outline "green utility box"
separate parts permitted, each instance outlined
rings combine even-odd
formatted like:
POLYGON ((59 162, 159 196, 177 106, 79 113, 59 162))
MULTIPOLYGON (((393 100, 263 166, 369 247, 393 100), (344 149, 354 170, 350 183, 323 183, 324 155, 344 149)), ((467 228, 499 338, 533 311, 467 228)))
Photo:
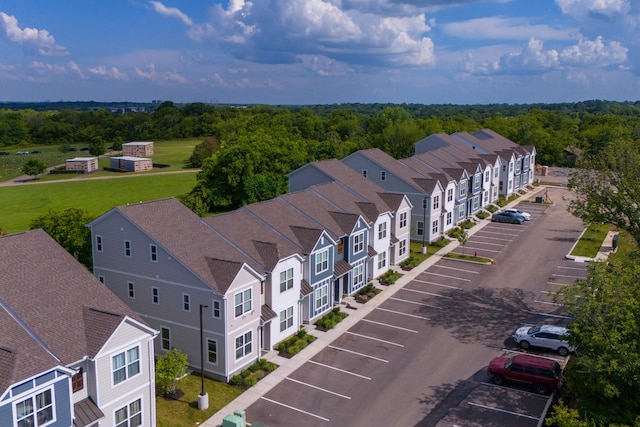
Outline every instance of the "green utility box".
POLYGON ((229 415, 225 416, 222 423, 222 427, 246 427, 246 419, 244 411, 234 411, 234 413, 229 415))

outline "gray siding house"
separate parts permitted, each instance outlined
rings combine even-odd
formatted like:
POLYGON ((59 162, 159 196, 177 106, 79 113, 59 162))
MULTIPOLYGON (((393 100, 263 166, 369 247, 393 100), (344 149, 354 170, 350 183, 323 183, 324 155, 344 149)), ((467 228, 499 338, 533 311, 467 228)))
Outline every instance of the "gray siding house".
POLYGON ((0 237, 0 371, 0 426, 88 426, 155 425, 155 379, 153 342, 157 332, 148 326, 128 307, 41 229, 0 237))
POLYGON ((161 332, 155 346, 159 355, 176 346, 188 356, 191 365, 200 368, 200 344, 205 348, 204 371, 214 378, 228 379, 257 360, 260 356, 261 296, 264 277, 250 265, 245 255, 216 233, 195 214, 174 198, 117 207, 109 211, 89 224, 93 242, 94 274, 148 323, 161 332), (203 313, 204 344, 200 342, 199 320, 201 309, 203 313))

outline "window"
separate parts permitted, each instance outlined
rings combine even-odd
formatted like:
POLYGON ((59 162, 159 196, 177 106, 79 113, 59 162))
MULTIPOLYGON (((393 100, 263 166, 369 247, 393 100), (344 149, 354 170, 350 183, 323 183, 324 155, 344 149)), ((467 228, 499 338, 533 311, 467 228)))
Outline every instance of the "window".
POLYGON ((490 179, 490 171, 486 171, 485 174, 485 182, 488 183, 490 179))
POLYGON ((15 418, 17 427, 23 427, 44 426, 54 421, 54 408, 53 404, 52 389, 49 389, 30 397, 17 403, 15 409, 15 418))
POLYGON ((183 308, 184 311, 190 312, 190 295, 188 294, 183 294, 182 298, 183 308))
POLYGON ((139 349, 137 346, 118 354, 112 357, 113 384, 116 385, 138 374, 140 370, 139 349))
POLYGON ((213 364, 217 364, 217 341, 215 340, 207 339, 207 348, 208 362, 213 364))
POLYGON ((293 268, 290 268, 280 273, 280 291, 281 293, 293 288, 293 268))
POLYGON ((386 252, 382 252, 378 254, 378 269, 381 269, 385 267, 386 265, 386 252))
POLYGON ((453 192, 454 192, 453 188, 449 188, 448 190, 447 188, 447 201, 449 202, 453 201, 453 192))
POLYGON ((399 223, 400 228, 403 228, 407 226, 407 212, 402 212, 400 215, 400 221, 399 219, 400 225, 399 223))
POLYGON ((127 240, 125 240, 124 243, 124 253, 126 257, 131 257, 131 242, 127 240))
POLYGON ((386 238, 387 234, 387 223, 385 222, 381 223, 380 223, 378 227, 378 239, 380 240, 386 238))
POLYGON ((416 231, 417 235, 420 236, 424 235, 424 223, 423 221, 419 221, 417 222, 416 231))
POLYGON ((503 191, 503 181, 500 181, 499 184, 499 191, 503 191))
POLYGON ((220 302, 218 301, 213 301, 213 310, 212 310, 214 319, 215 318, 220 318, 221 314, 221 309, 220 302))
POLYGON ((162 349, 167 351, 171 350, 171 346, 170 329, 168 328, 162 327, 161 330, 161 341, 162 349))
POLYGON ((380 179, 381 181, 385 181, 386 179, 386 171, 382 170, 380 175, 380 179))
POLYGON ((141 399, 139 399, 119 409, 115 412, 115 427, 136 427, 142 425, 141 399))
POLYGON ((502 168, 503 172, 506 171, 506 165, 503 165, 502 168))
POLYGON ((154 287, 151 288, 152 292, 152 303, 155 304, 159 304, 159 288, 155 287, 154 287))
POLYGON ((366 178, 367 178, 367 176, 368 174, 366 169, 363 169, 362 172, 362 176, 366 178))
POLYGON ((81 366, 76 373, 72 376, 72 392, 74 393, 79 391, 83 389, 84 388, 83 383, 83 369, 81 366))
POLYGON ((509 172, 513 172, 514 165, 513 162, 510 162, 509 165, 509 172))
POLYGON ((328 269, 328 257, 329 253, 327 249, 323 251, 318 253, 315 257, 316 261, 315 272, 318 273, 325 271, 328 269))
POLYGON ((466 180, 461 180, 460 182, 459 193, 459 197, 461 198, 465 197, 467 190, 467 184, 466 180))
POLYGON ((293 306, 290 307, 280 312, 280 332, 282 332, 294 325, 293 324, 293 306))
POLYGON ((432 235, 434 235, 438 234, 439 224, 439 220, 434 220, 432 223, 432 231, 431 229, 432 235))
POLYGON ((342 254, 344 250, 344 244, 341 238, 337 243, 337 252, 340 254, 342 254))
POLYGON ((102 275, 98 275, 98 280, 102 283, 104 284, 105 282, 105 277, 102 275))
POLYGON ((480 188, 481 180, 481 175, 475 175, 473 179, 473 188, 477 190, 478 189, 480 188))
POLYGON ((452 212, 447 212, 446 217, 446 223, 447 225, 451 225, 452 223, 452 212))
POLYGON ((251 288, 244 291, 236 294, 235 294, 234 298, 235 316, 236 317, 240 316, 252 310, 252 299, 251 288))
POLYGON ((326 306, 328 303, 328 285, 324 285, 315 290, 315 308, 317 309, 321 307, 326 306))
POLYGON ((494 170, 494 178, 498 178, 499 176, 499 167, 495 167, 494 170))
POLYGON ((132 282, 128 282, 128 294, 129 298, 134 299, 135 297, 135 290, 134 283, 132 282))
POLYGON ((353 286, 354 288, 358 288, 362 283, 363 285, 364 277, 364 269, 362 264, 361 264, 353 268, 353 286))
POLYGON ((236 360, 248 355, 251 354, 252 348, 252 333, 253 332, 249 331, 244 334, 237 337, 235 341, 236 355, 236 360))
POLYGON ((475 196, 473 199, 473 207, 474 211, 478 209, 479 209, 479 196, 475 196))
POLYGON ((437 210, 440 206, 439 203, 440 205, 439 195, 434 195, 432 200, 433 202, 433 210, 437 210))
POLYGON ((354 236, 353 253, 355 254, 360 252, 363 251, 364 247, 364 233, 359 233, 354 236))
POLYGON ((406 240, 401 240, 399 243, 399 255, 401 256, 405 254, 407 249, 407 247, 406 240))
POLYGON ((96 251, 98 252, 102 252, 103 250, 103 239, 101 235, 96 235, 96 251))
POLYGON ((158 260, 157 246, 152 244, 151 246, 150 244, 150 260, 153 262, 157 262, 158 260))

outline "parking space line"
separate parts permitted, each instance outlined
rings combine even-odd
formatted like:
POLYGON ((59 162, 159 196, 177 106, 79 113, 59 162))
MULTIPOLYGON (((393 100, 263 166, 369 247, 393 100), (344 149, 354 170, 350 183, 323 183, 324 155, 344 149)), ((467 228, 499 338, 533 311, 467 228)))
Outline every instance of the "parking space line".
POLYGON ((571 319, 571 317, 569 316, 557 315, 549 313, 545 313, 530 311, 525 311, 532 314, 533 314, 545 316, 550 317, 567 319, 571 319))
POLYGON ((540 292, 548 295, 553 294, 554 294, 565 295, 559 292, 555 292, 547 291, 542 290, 544 291, 540 291, 540 292))
POLYGON ((346 330, 346 334, 348 334, 368 339, 377 341, 396 346, 404 348, 404 345, 397 343, 381 339, 352 332, 346 330))
POLYGON ((311 363, 330 369, 334 370, 364 379, 369 380, 372 378, 362 375, 342 369, 328 365, 317 362, 312 360, 308 360, 309 363, 311 363))
POLYGON ((314 414, 310 412, 299 409, 283 403, 261 396, 261 399, 265 400, 272 403, 304 414, 320 419, 325 421, 330 422, 330 419, 314 414))
POLYGON ((406 328, 390 324, 388 324, 371 320, 367 319, 363 319, 360 321, 366 322, 397 329, 405 331, 414 333, 418 333, 418 331, 416 330, 406 328))
POLYGON ((379 358, 362 353, 342 348, 332 345, 328 345, 327 348, 332 348, 339 351, 343 351, 349 353, 361 356, 380 361, 385 363, 389 363, 389 361, 384 359, 379 358))
MULTIPOLYGON (((481 250, 481 251, 497 253, 501 251, 502 250, 493 250, 481 247, 475 247, 467 245, 465 245, 466 250, 467 249, 476 250, 481 250)), ((464 249, 461 250, 464 251, 464 249)))
POLYGON ((447 266, 443 265, 436 265, 435 267, 447 269, 451 269, 452 270, 466 272, 475 274, 479 274, 479 271, 476 271, 464 269, 456 267, 447 266))
POLYGON ((504 413, 534 420, 538 421, 540 418, 515 412, 502 409, 488 406, 471 402, 467 402, 468 405, 470 405, 482 408, 496 411, 504 413))
POLYGON ((492 243, 481 241, 477 241, 477 239, 468 243, 478 243, 484 245, 495 246, 504 247, 505 245, 501 243, 492 243))
POLYGON ((408 288, 404 287, 403 290, 405 291, 409 291, 418 293, 432 296, 437 297, 443 298, 452 299, 452 297, 438 294, 436 293, 429 292, 418 290, 408 288))
POLYGON ((474 238, 479 238, 491 240, 505 241, 509 242, 511 240, 507 239, 503 239, 494 237, 492 237, 481 235, 478 233, 474 235, 474 238))
POLYGON ((435 273, 427 271, 424 271, 423 274, 428 274, 440 277, 451 278, 459 280, 467 281, 471 281, 471 279, 469 279, 459 278, 454 276, 442 274, 435 273))
POLYGON ((286 377, 287 380, 303 385, 308 387, 328 393, 351 401, 351 397, 334 392, 330 390, 326 389, 307 383, 294 379, 290 377, 286 377))
POLYGON ((413 281, 432 285, 446 288, 458 290, 462 290, 462 288, 449 285, 441 284, 434 282, 416 279, 413 280, 413 281))
POLYGON ((583 267, 577 267, 561 266, 556 267, 559 269, 563 269, 578 270, 583 271, 587 268, 583 267))
POLYGON ((563 304, 551 302, 542 301, 538 300, 534 300, 535 303, 546 304, 556 306, 562 306, 563 304))
POLYGON ((548 285, 564 286, 568 286, 571 284, 566 284, 554 282, 547 282, 548 285))
POLYGON ((407 300, 395 297, 391 297, 388 299, 412 304, 427 307, 439 309, 443 309, 442 308, 434 305, 426 304, 415 301, 407 300))
POLYGON ((585 280, 588 278, 583 276, 577 276, 567 275, 555 274, 554 272, 553 276, 556 277, 560 277, 573 278, 578 279, 585 280))
POLYGON ((388 312, 393 313, 404 316, 412 317, 424 320, 430 320, 430 318, 416 315, 405 313, 393 310, 386 309, 378 307, 375 309, 388 312))

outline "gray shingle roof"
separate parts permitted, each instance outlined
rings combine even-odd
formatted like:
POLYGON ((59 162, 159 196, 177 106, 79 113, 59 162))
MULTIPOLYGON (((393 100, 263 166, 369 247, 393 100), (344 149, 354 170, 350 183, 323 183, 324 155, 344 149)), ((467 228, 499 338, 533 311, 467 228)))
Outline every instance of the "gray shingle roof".
POLYGON ((86 356, 92 357, 105 343, 126 315, 141 322, 135 313, 41 229, 0 237, 0 307, 0 330, 12 332, 0 334, 0 347, 11 352, 12 356, 5 351, 3 364, 5 372, 0 374, 4 381, 11 381, 49 369, 55 364, 66 366, 76 362, 86 356), (6 373, 13 356, 14 370, 9 378, 6 373))

